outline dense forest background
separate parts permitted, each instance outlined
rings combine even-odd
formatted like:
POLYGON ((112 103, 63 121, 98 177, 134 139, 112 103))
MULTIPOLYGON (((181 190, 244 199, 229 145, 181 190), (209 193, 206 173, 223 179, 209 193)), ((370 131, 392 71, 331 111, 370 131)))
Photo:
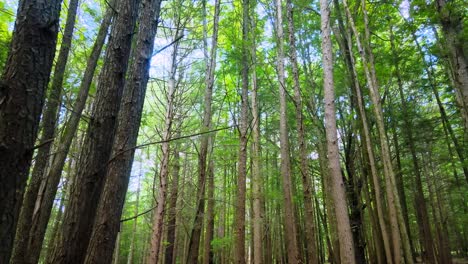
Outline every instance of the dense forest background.
POLYGON ((467 0, 337 1, 191 0, 4 0, 0 1, 0 245, 0 263, 290 263, 465 263, 468 253, 468 43, 467 0))

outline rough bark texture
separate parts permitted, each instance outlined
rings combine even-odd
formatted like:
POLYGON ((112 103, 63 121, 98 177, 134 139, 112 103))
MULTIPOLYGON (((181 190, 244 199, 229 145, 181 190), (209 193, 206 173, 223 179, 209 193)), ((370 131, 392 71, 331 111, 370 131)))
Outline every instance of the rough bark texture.
POLYGON ((42 131, 39 145, 41 145, 35 158, 35 163, 27 190, 24 197, 18 224, 15 240, 15 245, 11 262, 14 263, 37 263, 40 254, 40 250, 34 249, 29 249, 29 246, 32 242, 29 237, 32 216, 34 212, 36 200, 49 158, 49 154, 54 141, 55 130, 57 125, 58 113, 61 103, 62 85, 69 54, 78 6, 78 0, 71 0, 69 4, 68 13, 59 53, 55 67, 50 93, 46 104, 43 111, 42 124, 42 131))
MULTIPOLYGON (((265 210, 264 206, 263 185, 263 179, 262 168, 260 160, 261 156, 260 147, 260 116, 258 103, 256 66, 257 68, 256 51, 256 40, 255 31, 253 31, 251 51, 252 65, 252 82, 251 98, 252 120, 252 152, 251 156, 252 162, 252 188, 253 210, 253 249, 254 253, 253 264, 260 264, 264 263, 264 254, 267 253, 263 250, 264 227, 264 214, 265 210)), ((255 18, 252 18, 252 28, 256 28, 256 22, 255 18)), ((255 4, 251 4, 251 8, 254 9, 255 4)))
POLYGON ((324 78, 325 127, 327 142, 327 153, 329 174, 331 183, 331 193, 334 203, 340 247, 340 263, 344 264, 355 263, 355 255, 353 245, 353 240, 348 212, 346 198, 345 188, 340 166, 338 144, 334 98, 333 65, 333 60, 330 24, 330 12, 327 0, 320 0, 322 43, 324 78))
POLYGON ((64 131, 61 137, 58 141, 56 153, 50 163, 48 172, 44 177, 41 183, 35 203, 35 210, 32 219, 30 231, 30 243, 27 249, 38 257, 41 249, 52 208, 66 158, 79 125, 81 114, 85 106, 92 80, 102 48, 110 23, 113 12, 109 9, 103 20, 97 37, 87 64, 86 69, 81 82, 76 102, 68 120, 64 126, 64 131))
MULTIPOLYGON (((188 263, 198 263, 198 257, 200 244, 200 240, 204 209, 205 199, 204 201, 205 186, 207 167, 207 156, 209 135, 204 135, 201 139, 198 160, 197 203, 197 208, 193 226, 188 247, 187 260, 188 263)), ((209 60, 208 58, 207 39, 205 36, 205 58, 207 73, 205 77, 204 107, 203 114, 203 118, 201 132, 207 131, 211 129, 212 109, 212 98, 214 82, 214 74, 216 62, 216 56, 218 36, 218 25, 220 9, 220 1, 218 0, 215 3, 215 9, 211 50, 209 60)), ((206 27, 204 31, 206 35, 207 33, 206 27)))
POLYGON ((119 8, 111 34, 102 71, 100 77, 96 97, 78 165, 78 172, 72 190, 68 207, 65 213, 62 232, 63 236, 59 242, 54 253, 53 263, 80 263, 84 261, 98 205, 106 176, 106 168, 109 162, 115 133, 116 122, 123 90, 132 40, 136 23, 138 0, 122 0, 118 4, 119 8))
POLYGON ((204 255, 203 260, 205 264, 214 264, 214 251, 212 250, 211 243, 214 237, 214 219, 215 215, 214 210, 215 203, 214 196, 214 191, 215 187, 214 182, 214 164, 213 159, 210 159, 208 170, 208 176, 207 197, 208 205, 207 203, 206 222, 206 229, 204 241, 204 255))
POLYGON ((0 263, 8 263, 13 249, 13 242, 33 152, 46 90, 49 79, 54 58, 58 27, 61 0, 42 1, 32 0, 21 0, 19 4, 14 31, 10 46, 10 50, 0 82, 0 134, 0 194, 0 236, 0 263))
POLYGON ((249 51, 247 42, 249 38, 250 23, 249 20, 249 0, 243 0, 242 3, 243 10, 242 27, 242 35, 243 41, 242 45, 241 66, 242 89, 241 96, 241 108, 239 122, 239 150, 237 168, 237 182, 236 203, 235 207, 233 228, 234 238, 234 263, 239 264, 246 263, 245 242, 246 244, 245 231, 246 197, 247 156, 248 138, 247 132, 248 128, 248 120, 249 110, 248 99, 249 77, 249 51))
POLYGON ((178 184, 179 180, 180 168, 180 161, 179 148, 177 144, 174 148, 174 156, 172 168, 171 191, 169 198, 168 211, 167 241, 168 244, 165 250, 165 254, 164 264, 174 264, 177 257, 175 249, 176 235, 177 206, 177 201, 179 185, 178 184))
POLYGON ((301 263, 301 258, 299 254, 299 248, 297 244, 297 231, 295 225, 296 222, 294 208, 292 190, 291 168, 287 119, 287 115, 286 88, 284 62, 284 40, 282 10, 282 0, 277 0, 276 3, 276 22, 275 20, 277 37, 277 70, 279 86, 280 116, 280 128, 281 162, 280 168, 283 182, 284 214, 284 223, 287 252, 288 262, 290 264, 301 263))
POLYGON ((96 214, 97 215, 88 247, 85 263, 95 263, 100 262, 107 263, 111 261, 116 239, 120 226, 120 220, 127 190, 134 154, 134 148, 136 144, 144 101, 149 74, 150 60, 152 56, 161 2, 160 0, 142 1, 137 41, 133 54, 132 63, 123 93, 115 136, 110 159, 107 165, 107 172, 102 194, 96 214))

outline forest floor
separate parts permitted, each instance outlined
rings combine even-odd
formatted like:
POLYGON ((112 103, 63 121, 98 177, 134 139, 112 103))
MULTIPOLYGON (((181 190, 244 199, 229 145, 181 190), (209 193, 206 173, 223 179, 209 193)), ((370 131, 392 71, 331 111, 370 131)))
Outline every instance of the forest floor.
POLYGON ((468 259, 466 258, 454 258, 453 260, 453 264, 468 264, 468 259))

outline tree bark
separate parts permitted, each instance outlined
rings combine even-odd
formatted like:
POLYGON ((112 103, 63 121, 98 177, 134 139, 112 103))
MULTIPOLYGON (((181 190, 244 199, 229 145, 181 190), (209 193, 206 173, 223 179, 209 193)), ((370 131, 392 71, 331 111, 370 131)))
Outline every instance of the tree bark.
POLYGON ((55 53, 61 0, 42 1, 30 0, 23 0, 19 2, 14 31, 10 46, 10 50, 0 82, 0 134, 0 194, 0 236, 0 263, 8 263, 12 253, 14 238, 32 157, 45 95, 45 91, 48 83, 55 53))
POLYGON ((78 0, 71 0, 69 4, 68 13, 59 53, 54 72, 48 100, 43 111, 42 124, 42 131, 39 145, 41 145, 35 158, 35 162, 30 181, 25 194, 18 223, 13 254, 11 261, 13 263, 36 263, 39 257, 40 251, 36 250, 32 250, 27 247, 31 243, 29 234, 30 232, 31 222, 39 189, 44 176, 54 140, 58 117, 58 113, 61 103, 62 86, 73 34, 78 6, 78 0))
POLYGON ((304 204, 304 225, 306 244, 306 255, 307 263, 319 263, 316 242, 316 233, 313 201, 311 184, 309 179, 310 175, 308 163, 308 156, 305 138, 305 133, 301 89, 299 79, 299 71, 296 47, 295 31, 293 17, 293 7, 292 0, 287 0, 287 14, 289 37, 289 53, 291 62, 293 78, 294 94, 295 112, 299 150, 300 168, 299 168, 303 186, 304 204))
POLYGON ((299 248, 297 244, 297 231, 295 225, 296 222, 294 209, 292 189, 291 168, 288 131, 287 122, 287 115, 286 88, 284 62, 284 42, 282 4, 282 0, 276 0, 276 20, 275 20, 277 39, 277 70, 279 90, 280 112, 280 125, 279 129, 280 135, 281 157, 280 168, 283 182, 284 216, 284 224, 288 263, 291 264, 301 263, 301 257, 299 253, 299 248))
POLYGON ((353 240, 348 212, 347 205, 345 188, 340 166, 338 145, 334 97, 333 64, 333 60, 330 24, 330 12, 327 0, 321 0, 320 5, 322 40, 324 79, 325 127, 327 142, 327 153, 329 174, 331 182, 331 194, 333 198, 340 246, 340 259, 342 264, 355 263, 355 255, 353 245, 353 240))
MULTIPOLYGON (((79 170, 72 191, 69 204, 64 216, 63 235, 55 251, 52 263, 80 263, 84 261, 89 243, 98 205, 103 188, 108 164, 110 160, 116 125, 127 69, 132 40, 134 34, 138 5, 138 0, 122 0, 118 4, 119 8, 111 34, 102 71, 100 77, 95 100, 84 143, 82 149, 78 165, 79 170)), ((113 249, 114 245, 105 247, 113 249)), ((116 199, 121 198, 116 195, 116 199)))
POLYGON ((64 131, 58 142, 56 153, 51 160, 48 171, 41 183, 35 203, 35 211, 32 217, 30 232, 30 244, 27 249, 37 258, 39 257, 47 226, 60 180, 65 161, 79 125, 81 114, 86 104, 86 101, 93 77, 104 42, 107 35, 108 29, 113 13, 109 8, 103 20, 97 37, 87 64, 86 69, 81 82, 76 102, 68 120, 64 126, 64 131))
POLYGON ((107 171, 105 175, 105 181, 102 193, 96 213, 96 217, 86 254, 85 263, 93 263, 102 262, 107 263, 111 261, 117 235, 119 229, 121 216, 129 181, 140 123, 149 75, 150 62, 153 52, 154 39, 156 34, 161 2, 160 0, 142 1, 137 39, 128 78, 125 84, 118 117, 116 130, 110 158, 107 164, 107 171))
MULTIPOLYGON (((252 152, 251 156, 252 162, 252 188, 253 210, 253 216, 252 220, 253 230, 253 251, 254 253, 253 264, 260 264, 264 263, 264 256, 265 252, 263 249, 263 240, 265 232, 264 223, 264 209, 263 183, 262 166, 260 160, 261 156, 260 143, 261 145, 260 136, 260 116, 258 102, 258 92, 256 69, 257 65, 256 48, 256 37, 255 30, 252 30, 251 50, 252 68, 251 73, 252 82, 251 97, 252 121, 251 125, 252 129, 252 152)), ((252 15, 252 29, 256 29, 256 20, 252 15)), ((251 14, 256 5, 255 1, 252 1, 251 8, 251 14)))
POLYGON ((245 243, 246 243, 245 233, 246 225, 245 221, 246 209, 246 187, 247 165, 248 129, 249 109, 248 98, 249 76, 249 51, 247 41, 251 38, 249 37, 250 27, 249 0, 242 0, 242 39, 241 72, 242 83, 241 102, 241 108, 239 120, 239 150, 237 168, 237 184, 236 201, 233 226, 234 234, 234 263, 239 264, 246 263, 245 243))
POLYGON ((172 168, 171 192, 169 197, 168 216, 167 237, 167 241, 168 245, 165 250, 165 264, 174 264, 176 260, 177 255, 175 250, 176 234, 177 206, 177 200, 179 192, 179 187, 180 161, 179 148, 177 143, 174 148, 174 159, 173 163, 172 168))
POLYGON ((214 195, 214 190, 215 186, 214 181, 214 166, 213 159, 210 159, 208 170, 208 182, 207 197, 208 205, 207 203, 206 224, 206 231, 204 243, 204 264, 214 264, 214 253, 211 246, 211 243, 214 237, 214 208, 215 204, 214 195))

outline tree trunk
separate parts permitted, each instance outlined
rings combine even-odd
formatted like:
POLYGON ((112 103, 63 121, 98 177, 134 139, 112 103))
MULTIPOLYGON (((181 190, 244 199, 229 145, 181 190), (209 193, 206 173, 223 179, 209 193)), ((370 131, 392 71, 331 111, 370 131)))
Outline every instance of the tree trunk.
POLYGON ((71 0, 69 4, 68 13, 60 49, 54 71, 52 83, 48 100, 43 112, 42 123, 43 129, 39 143, 41 145, 35 158, 35 163, 27 190, 24 197, 17 229, 13 254, 11 261, 13 263, 37 263, 39 255, 37 250, 29 250, 28 247, 30 240, 29 236, 32 216, 34 212, 38 192, 45 173, 47 164, 54 140, 56 125, 57 127, 58 112, 60 108, 61 102, 62 85, 64 77, 74 29, 78 5, 79 0, 71 0))
POLYGON ((337 227, 340 245, 340 259, 342 264, 355 263, 355 255, 353 245, 353 240, 347 206, 345 188, 340 166, 338 144, 334 98, 333 65, 332 57, 333 59, 332 49, 330 23, 330 12, 327 0, 321 0, 320 4, 321 22, 324 78, 325 127, 327 142, 327 151, 328 165, 331 187, 331 194, 333 198, 337 224, 337 227))
MULTIPOLYGON (((54 253, 53 263, 80 263, 84 261, 94 222, 96 215, 97 203, 100 199, 105 179, 108 164, 110 160, 116 125, 123 90, 134 29, 136 21, 138 4, 138 0, 121 0, 118 5, 119 9, 111 34, 102 71, 99 80, 96 97, 80 157, 77 176, 72 191, 69 204, 64 216, 63 235, 54 253)), ((113 243, 109 248, 115 248, 113 243)), ((116 196, 115 200, 121 198, 116 196)))
POLYGON ((308 160, 307 148, 305 138, 305 133, 301 89, 299 79, 299 70, 297 58, 295 34, 293 15, 293 11, 292 0, 287 0, 287 17, 288 23, 290 52, 289 53, 291 62, 294 85, 294 92, 295 112, 299 150, 300 168, 299 168, 303 185, 304 205, 304 218, 306 246, 306 263, 319 263, 316 242, 316 234, 314 216, 314 210, 311 185, 309 180, 310 174, 308 166, 308 160))
POLYGON ((79 90, 76 102, 68 120, 64 126, 64 131, 58 141, 56 153, 51 160, 49 168, 41 183, 35 203, 35 211, 32 217, 30 232, 30 241, 28 247, 31 256, 39 257, 47 226, 60 180, 65 161, 79 125, 81 114, 86 104, 86 101, 93 77, 104 42, 107 35, 108 28, 110 24, 113 13, 109 8, 102 22, 90 56, 86 68, 79 90))
POLYGON ((30 0, 21 0, 16 17, 15 27, 10 46, 10 50, 0 82, 0 134, 0 194, 0 236, 0 263, 8 263, 13 249, 13 242, 14 238, 32 157, 45 95, 45 91, 48 83, 55 53, 61 0, 42 1, 30 0))
POLYGON ((436 263, 436 258, 434 248, 434 242, 432 238, 431 229, 429 221, 428 212, 424 196, 422 184, 421 170, 417 156, 414 140, 412 126, 411 122, 408 119, 408 106, 404 96, 402 79, 401 77, 399 65, 399 59, 395 48, 393 31, 390 27, 390 36, 392 53, 400 99, 402 106, 404 129, 407 135, 407 144, 411 154, 414 172, 415 174, 415 195, 414 199, 416 207, 415 209, 418 222, 420 238, 424 247, 423 260, 429 263, 436 263))
POLYGON ((301 257, 299 254, 299 248, 297 244, 297 231, 295 225, 296 221, 295 216, 292 189, 291 168, 289 144, 289 139, 287 123, 287 115, 286 88, 284 62, 284 42, 282 4, 282 0, 276 0, 276 20, 275 20, 277 39, 277 70, 279 90, 279 94, 280 108, 279 112, 280 116, 280 125, 279 129, 280 135, 281 159, 280 168, 283 182, 284 216, 285 239, 287 250, 287 254, 288 264, 292 264, 301 263, 301 257))
POLYGON ((211 243, 214 237, 214 208, 215 204, 214 195, 214 166, 213 161, 214 160, 210 159, 208 170, 208 180, 207 199, 208 203, 207 207, 206 222, 206 233, 204 243, 204 264, 214 264, 214 258, 213 260, 214 253, 211 246, 211 243))
MULTIPOLYGON (((193 228, 191 233, 187 256, 187 263, 198 264, 198 256, 199 252, 201 231, 204 211, 204 200, 205 186, 207 167, 207 156, 209 135, 205 135, 201 137, 200 148, 198 159, 198 172, 196 213, 193 228)), ((204 41, 205 50, 204 52, 207 72, 205 78, 204 108, 201 132, 208 131, 211 129, 212 110, 212 98, 214 82, 214 76, 216 65, 216 58, 218 35, 218 26, 220 10, 220 0, 215 0, 215 12, 214 16, 212 40, 209 58, 208 57, 207 37, 205 36, 204 41)), ((207 32, 206 25, 204 25, 204 33, 206 36, 207 32)), ((206 1, 204 1, 204 5, 206 5, 206 1)))
POLYGON ((381 152, 384 168, 384 172, 386 184, 386 189, 390 222, 391 224, 393 251, 393 259, 394 263, 400 263, 402 256, 401 248, 403 247, 403 253, 407 263, 412 264, 413 260, 411 249, 407 232, 402 213, 394 174, 390 155, 390 151, 386 137, 383 115, 374 64, 373 55, 369 45, 369 34, 367 15, 365 8, 365 1, 362 1, 363 12, 364 14, 366 46, 363 46, 360 39, 360 35, 357 30, 347 4, 346 0, 344 2, 347 16, 350 22, 351 29, 356 37, 356 41, 362 62, 373 105, 373 109, 376 120, 380 142, 381 152))
MULTIPOLYGON (((168 216, 167 237, 167 241, 168 245, 165 250, 165 264, 174 264, 176 260, 177 255, 175 249, 176 231, 177 209, 177 200, 179 192, 179 187, 180 161, 179 148, 177 143, 174 148, 174 159, 172 167, 171 193, 169 197, 168 216)), ((186 165, 187 160, 184 164, 186 165)))
POLYGON ((133 53, 132 64, 129 72, 129 76, 124 88, 115 136, 110 157, 107 168, 103 190, 96 213, 96 218, 87 250, 85 263, 91 263, 102 262, 107 263, 111 261, 116 239, 120 224, 120 219, 128 186, 139 128, 149 74, 149 67, 153 52, 154 39, 156 34, 161 2, 160 0, 142 1, 137 41, 133 53))
MULTIPOLYGON (((264 257, 265 251, 263 250, 264 226, 264 209, 263 182, 262 167, 260 160, 261 156, 260 147, 260 116, 258 102, 258 96, 257 89, 258 91, 256 69, 257 65, 256 54, 257 47, 256 46, 256 39, 255 30, 252 30, 251 51, 252 67, 251 73, 252 83, 251 98, 252 120, 252 152, 251 156, 252 162, 252 184, 253 214, 252 218, 253 232, 253 251, 254 253, 253 264, 260 264, 264 263, 264 257)), ((252 28, 256 29, 256 19, 252 15, 252 28)), ((255 1, 252 1, 251 8, 251 13, 254 9, 256 5, 255 1)))
POLYGON ((242 85, 241 100, 241 108, 239 120, 239 150, 237 168, 237 184, 236 201, 233 226, 234 232, 234 263, 239 264, 246 263, 245 245, 246 241, 245 235, 246 195, 247 158, 248 136, 247 132, 248 128, 249 110, 248 98, 249 76, 249 67, 250 63, 248 59, 249 53, 247 41, 249 40, 250 23, 249 18, 249 11, 250 5, 249 0, 243 0, 242 5, 243 9, 242 14, 242 35, 243 43, 242 41, 241 70, 242 85))

